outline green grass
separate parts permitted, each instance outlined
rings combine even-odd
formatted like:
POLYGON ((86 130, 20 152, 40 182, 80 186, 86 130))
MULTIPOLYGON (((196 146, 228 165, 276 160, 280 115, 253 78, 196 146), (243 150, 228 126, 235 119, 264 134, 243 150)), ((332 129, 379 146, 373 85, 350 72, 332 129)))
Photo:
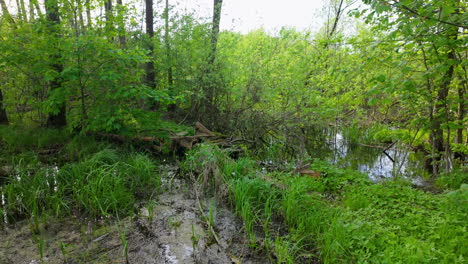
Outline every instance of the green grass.
POLYGON ((129 215, 134 209, 136 200, 146 198, 158 192, 160 184, 160 178, 156 171, 157 167, 151 159, 142 154, 135 154, 123 155, 112 149, 105 149, 94 154, 84 161, 67 164, 54 174, 54 169, 38 164, 29 167, 21 163, 14 167, 19 170, 18 174, 19 178, 12 178, 9 183, 2 187, 6 196, 7 204, 4 209, 12 219, 19 219, 23 217, 29 217, 38 216, 45 213, 49 213, 55 216, 65 216, 77 212, 94 217, 114 215, 118 214, 122 216, 129 215))
POLYGON ((28 128, 8 126, 0 126, 0 141, 5 149, 10 152, 23 152, 26 150, 35 150, 54 147, 56 146, 65 144, 70 138, 70 133, 65 130, 54 129, 34 128, 28 128))
MULTIPOLYGON (((236 162, 214 146, 204 146, 189 153, 183 171, 198 174, 206 172, 205 165, 210 165, 210 171, 219 171, 229 186, 229 197, 237 214, 243 219, 245 231, 252 247, 265 250, 269 253, 273 261, 279 263, 305 263, 314 262, 316 258, 325 263, 465 263, 468 253, 466 246, 468 244, 466 216, 468 212, 468 188, 462 183, 460 189, 440 194, 433 194, 412 188, 409 183, 402 181, 389 181, 378 184, 370 182, 366 176, 354 171, 334 167, 316 160, 310 168, 322 172, 319 179, 303 176, 292 175, 286 172, 264 173, 255 173, 255 164, 245 158, 236 162), (278 224, 284 228, 285 232, 278 232, 278 224)), ((458 187, 459 183, 450 186, 458 187)), ((451 175, 456 178, 463 176, 451 175)))

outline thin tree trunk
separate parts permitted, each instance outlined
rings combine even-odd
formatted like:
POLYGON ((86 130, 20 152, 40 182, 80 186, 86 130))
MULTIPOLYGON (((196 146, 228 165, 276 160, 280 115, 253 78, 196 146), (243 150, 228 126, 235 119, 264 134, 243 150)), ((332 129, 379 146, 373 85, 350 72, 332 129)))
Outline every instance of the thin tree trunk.
MULTIPOLYGON (((57 40, 60 36, 59 29, 60 21, 58 5, 58 0, 46 0, 45 4, 49 30, 50 35, 54 39, 52 45, 54 45, 57 51, 58 49, 57 44, 57 40)), ((65 98, 62 98, 64 102, 59 102, 56 106, 58 111, 49 113, 46 126, 50 127, 63 127, 67 125, 66 118, 66 109, 65 98)), ((60 55, 58 51, 52 57, 53 64, 52 65, 52 69, 58 73, 61 73, 63 70, 63 65, 58 62, 60 55)), ((62 87, 62 80, 58 77, 53 78, 49 83, 50 92, 54 92, 62 87)))
MULTIPOLYGON (((462 81, 462 82, 458 87, 458 104, 457 123, 458 127, 456 132, 455 141, 456 144, 463 144, 464 140, 463 132, 466 126, 464 125, 465 113, 465 104, 466 100, 465 95, 467 87, 466 70, 465 72, 465 77, 462 81)), ((454 152, 454 158, 457 159, 461 160, 463 159, 465 155, 463 153, 459 152, 454 152)))
POLYGON ((147 0, 145 1, 146 5, 146 15, 145 19, 146 25, 146 32, 148 36, 148 45, 149 53, 148 55, 150 59, 149 60, 146 64, 146 81, 147 85, 154 89, 156 87, 155 78, 155 72, 153 55, 154 53, 154 45, 153 41, 154 33, 154 28, 153 24, 154 20, 153 7, 153 0, 147 0))
POLYGON ((84 13, 83 6, 82 0, 77 0, 78 10, 79 23, 80 27, 80 31, 83 32, 85 31, 85 25, 83 13, 83 11, 84 13))
POLYGON ((0 3, 2 10, 3 15, 7 21, 8 22, 14 27, 15 27, 15 22, 13 18, 8 10, 7 6, 5 2, 5 0, 0 0, 0 3))
POLYGON ((216 58, 216 53, 217 45, 219 34, 220 23, 222 7, 222 1, 224 0, 214 0, 213 15, 211 41, 211 52, 209 62, 212 66, 213 65, 216 58))
MULTIPOLYGON (((344 0, 340 0, 340 1, 337 11, 336 9, 336 13, 334 21, 333 26, 330 32, 328 32, 328 38, 331 38, 335 32, 337 28, 337 27, 341 14, 344 10, 342 8, 344 0)), ((328 44, 329 43, 325 44, 328 45, 328 44)))
MULTIPOLYGON (((448 69, 444 76, 440 87, 437 93, 436 101, 434 111, 432 126, 432 144, 434 149, 435 155, 435 161, 440 163, 442 160, 442 156, 445 152, 446 155, 446 146, 444 140, 443 134, 444 134, 442 126, 447 120, 449 118, 446 109, 446 102, 449 91, 450 84, 451 84, 454 72, 454 66, 455 65, 451 64, 448 69)), ((448 53, 448 60, 456 60, 455 53, 453 50, 448 53)), ((449 142, 446 143, 449 144, 449 142)))
POLYGON ((39 17, 42 18, 43 16, 43 14, 40 8, 40 6, 38 2, 38 0, 31 0, 33 3, 36 9, 36 11, 39 17))
POLYGON ((19 0, 20 5, 21 9, 21 12, 23 21, 27 22, 28 20, 27 14, 25 6, 24 0, 19 0))
POLYGON ((90 0, 87 0, 85 4, 86 6, 86 11, 87 23, 87 27, 90 28, 91 28, 92 21, 91 12, 90 0))
POLYGON ((34 10, 34 5, 32 0, 29 0, 29 13, 30 21, 33 21, 35 19, 34 10))
POLYGON ((125 30, 125 25, 124 16, 125 12, 122 0, 117 0, 117 4, 118 8, 117 9, 118 13, 118 17, 119 35, 119 41, 120 45, 122 48, 125 47, 126 43, 125 30))
MULTIPOLYGON (((165 10, 164 14, 165 26, 165 33, 164 38, 166 50, 166 63, 168 68, 167 69, 167 76, 168 82, 169 92, 172 96, 174 93, 173 88, 173 74, 172 63, 170 46, 169 35, 169 0, 165 0, 165 10)), ((167 107, 170 112, 174 112, 176 108, 176 104, 171 104, 167 107)))
POLYGON ((206 102, 205 103, 207 112, 214 113, 215 109, 214 101, 215 95, 216 83, 214 74, 215 70, 215 64, 217 45, 219 35, 219 31, 222 7, 222 0, 214 0, 213 11, 212 29, 211 38, 211 51, 208 60, 208 71, 207 75, 212 78, 206 85, 205 98, 206 102))
POLYGON ((107 32, 111 32, 113 28, 112 10, 112 0, 107 0, 105 3, 105 8, 106 30, 107 32))

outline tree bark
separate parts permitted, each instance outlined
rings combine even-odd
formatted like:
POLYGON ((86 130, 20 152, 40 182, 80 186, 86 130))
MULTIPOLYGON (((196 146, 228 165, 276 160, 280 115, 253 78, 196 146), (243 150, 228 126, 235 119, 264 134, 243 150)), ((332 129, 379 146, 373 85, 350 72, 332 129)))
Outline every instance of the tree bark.
POLYGON ((125 27, 124 16, 125 12, 122 0, 117 0, 117 10, 119 15, 118 16, 119 35, 119 42, 122 48, 125 47, 126 43, 125 31, 125 27))
POLYGON ((211 52, 209 62, 212 66, 213 65, 216 58, 216 52, 218 39, 219 35, 220 21, 221 17, 222 5, 223 0, 214 0, 213 15, 212 27, 211 42, 211 52))
POLYGON ((146 32, 148 36, 148 45, 149 53, 148 55, 150 59, 146 64, 146 81, 147 85, 154 89, 155 88, 156 88, 155 78, 154 59, 153 60, 154 48, 153 40, 154 34, 154 28, 153 24, 154 20, 153 7, 153 0, 145 0, 146 6, 146 15, 145 19, 146 25, 146 32))
MULTIPOLYGON (((454 67, 453 63, 451 63, 442 80, 440 87, 437 92, 437 95, 434 108, 431 137, 433 150, 435 155, 434 160, 435 162, 440 163, 442 160, 442 155, 447 151, 443 136, 444 132, 442 126, 447 120, 449 118, 446 107, 447 102, 446 102, 449 92, 449 88, 453 78, 454 71, 454 67)), ((452 49, 447 55, 448 60, 456 60, 455 53, 452 49)), ((439 164, 435 164, 437 168, 440 168, 439 164)), ((440 171, 437 169, 437 173, 440 171)), ((445 142, 448 144, 450 142, 445 142)))
POLYGON ((83 7, 83 3, 82 0, 77 0, 78 12, 79 22, 80 28, 80 32, 84 32, 86 30, 85 25, 83 13, 84 13, 83 7))
POLYGON ((211 78, 207 84, 205 84, 206 88, 205 92, 206 106, 207 112, 213 113, 214 109, 215 111, 214 103, 216 84, 215 80, 214 80, 216 52, 217 48, 217 44, 218 40, 222 7, 222 0, 214 0, 213 11, 212 29, 211 38, 211 49, 210 54, 208 60, 208 71, 207 75, 211 78))
POLYGON ((87 0, 85 4, 86 8, 87 25, 88 28, 91 28, 92 21, 91 12, 90 0, 87 0))
POLYGON ((112 11, 113 7, 112 4, 112 0, 107 0, 105 3, 104 8, 105 6, 105 16, 106 22, 105 24, 106 30, 108 33, 112 31, 113 29, 113 16, 112 11))
MULTIPOLYGON (((165 26, 165 32, 164 39, 166 50, 166 56, 167 74, 167 78, 169 90, 170 95, 174 95, 173 86, 173 75, 172 62, 170 45, 169 34, 169 0, 165 0, 165 10, 164 14, 165 26)), ((171 104, 167 107, 170 112, 174 112, 176 110, 176 106, 175 104, 171 104)))
MULTIPOLYGON (((57 41, 60 36, 58 27, 60 26, 60 19, 58 5, 58 0, 46 0, 45 3, 48 24, 48 29, 50 34, 53 39, 53 44, 51 44, 55 46, 56 53, 51 57, 52 62, 53 60, 52 69, 59 74, 63 71, 63 65, 59 62, 60 56, 58 49, 57 41)), ((64 100, 57 103, 56 107, 58 111, 56 111, 49 113, 46 125, 49 127, 63 127, 67 125, 66 118, 66 109, 65 98, 60 98, 64 100)), ((61 88, 62 88, 62 79, 59 77, 55 77, 49 83, 50 92, 53 92, 61 88)))

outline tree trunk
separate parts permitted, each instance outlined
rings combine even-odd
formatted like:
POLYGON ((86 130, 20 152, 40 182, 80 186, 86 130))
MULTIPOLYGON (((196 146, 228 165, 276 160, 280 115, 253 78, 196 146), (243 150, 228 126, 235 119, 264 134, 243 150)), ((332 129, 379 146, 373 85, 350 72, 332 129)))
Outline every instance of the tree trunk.
POLYGON ((209 60, 209 64, 213 65, 216 57, 217 42, 218 42, 221 15, 222 7, 222 0, 214 0, 213 15, 211 41, 211 52, 209 60))
MULTIPOLYGON (((165 10, 164 14, 165 26, 165 33, 164 38, 166 50, 167 77, 168 81, 169 93, 174 96, 173 85, 173 74, 172 63, 170 46, 169 33, 169 0, 165 0, 165 10)), ((171 104, 167 107, 170 112, 174 112, 176 108, 176 104, 171 104)))
MULTIPOLYGON (((52 69, 58 73, 61 73, 63 70, 63 65, 59 62, 60 56, 57 43, 60 36, 58 28, 60 24, 60 19, 59 15, 58 2, 57 0, 46 0, 45 3, 47 18, 48 24, 49 22, 48 28, 51 38, 53 38, 53 43, 51 44, 55 46, 56 52, 51 59, 53 60, 52 69)), ((57 110, 49 114, 46 125, 49 127, 63 127, 67 125, 66 118, 66 109, 65 98, 60 98, 64 101, 56 103, 57 110)), ((62 87, 62 81, 60 77, 56 77, 49 82, 50 92, 53 92, 62 87)))
MULTIPOLYGON (((454 72, 454 66, 452 62, 444 76, 439 89, 437 92, 436 102, 435 102, 433 119, 432 126, 432 136, 431 134, 432 144, 435 155, 434 160, 439 163, 442 161, 442 156, 446 150, 446 146, 444 142, 442 124, 446 122, 448 117, 446 106, 447 102, 446 102, 449 91, 450 84, 451 84, 454 72)), ((456 60, 455 53, 453 50, 448 53, 447 60, 456 60)), ((449 144, 449 142, 446 143, 449 144)), ((439 170, 436 171, 439 172, 439 170)))
POLYGON ((33 21, 35 19, 34 10, 34 5, 32 0, 29 0, 29 13, 30 21, 33 21))
POLYGON ((105 3, 104 8, 105 6, 105 14, 106 24, 105 22, 106 32, 108 33, 112 31, 113 27, 113 22, 112 5, 112 0, 107 0, 105 3))
POLYGON ((9 12, 7 6, 5 2, 5 0, 0 0, 0 3, 2 10, 3 15, 7 21, 8 22, 13 26, 15 25, 15 22, 13 18, 9 12))
POLYGON ((1 88, 0 91, 0 124, 4 125, 8 125, 9 123, 8 117, 7 116, 6 111, 3 104, 3 96, 1 88))
POLYGON ((84 13, 83 7, 83 3, 82 0, 77 0, 78 10, 79 23, 80 27, 80 32, 84 32, 85 30, 85 25, 83 13, 84 13))
POLYGON ((21 11, 23 21, 27 22, 28 20, 27 14, 25 6, 24 0, 19 0, 21 11))
POLYGON ((145 0, 146 6, 146 15, 145 19, 146 25, 146 32, 148 36, 148 45, 149 53, 148 55, 150 59, 149 60, 146 64, 146 81, 147 85, 154 89, 155 87, 156 89, 155 78, 155 74, 153 54, 154 52, 154 46, 153 42, 154 32, 153 21, 154 23, 153 4, 153 0, 145 0))
POLYGON ((34 5, 36 9, 37 14, 41 19, 43 16, 43 14, 40 8, 40 6, 38 2, 38 0, 31 0, 34 5))
POLYGON ((118 16, 119 35, 119 42, 122 48, 125 47, 126 43, 125 30, 125 25, 124 16, 125 12, 122 0, 117 0, 117 10, 119 15, 118 16))
POLYGON ((208 72, 207 74, 210 78, 209 83, 205 84, 206 88, 205 95, 206 100, 205 105, 206 103, 207 112, 213 113, 215 109, 214 104, 215 93, 216 85, 216 81, 214 80, 215 64, 217 45, 219 34, 220 23, 222 7, 222 0, 214 0, 213 13, 212 27, 211 40, 211 51, 208 60, 208 72))
MULTIPOLYGON (((465 111, 465 104, 466 100, 465 95, 467 86, 467 82, 466 78, 464 78, 461 83, 458 87, 458 104, 457 123, 458 127, 456 132, 455 141, 456 144, 463 144, 464 142, 463 138, 464 140, 463 132, 466 126, 464 125, 465 111)), ((463 160, 464 156, 465 156, 463 153, 459 152, 454 152, 454 158, 456 159, 463 160)))
POLYGON ((91 28, 92 21, 91 12, 90 0, 87 0, 85 4, 86 6, 86 11, 87 23, 87 27, 90 28, 91 28))

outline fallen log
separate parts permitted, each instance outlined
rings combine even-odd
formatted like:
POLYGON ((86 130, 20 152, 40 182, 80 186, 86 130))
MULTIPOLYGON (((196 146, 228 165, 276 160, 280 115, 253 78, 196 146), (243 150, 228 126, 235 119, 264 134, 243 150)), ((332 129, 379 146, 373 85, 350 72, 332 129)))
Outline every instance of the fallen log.
POLYGON ((143 137, 139 136, 133 137, 128 137, 121 135, 109 133, 97 132, 87 133, 90 135, 100 138, 110 140, 117 143, 122 144, 130 142, 134 144, 142 144, 156 151, 161 152, 165 144, 169 144, 169 149, 179 154, 185 153, 187 150, 191 150, 194 146, 203 142, 209 142, 225 149, 230 149, 234 153, 242 152, 242 150, 232 147, 237 143, 245 140, 239 139, 230 139, 223 135, 211 131, 199 122, 196 122, 194 126, 195 130, 195 135, 185 135, 189 132, 181 132, 168 136, 169 142, 166 139, 158 137, 143 137))

